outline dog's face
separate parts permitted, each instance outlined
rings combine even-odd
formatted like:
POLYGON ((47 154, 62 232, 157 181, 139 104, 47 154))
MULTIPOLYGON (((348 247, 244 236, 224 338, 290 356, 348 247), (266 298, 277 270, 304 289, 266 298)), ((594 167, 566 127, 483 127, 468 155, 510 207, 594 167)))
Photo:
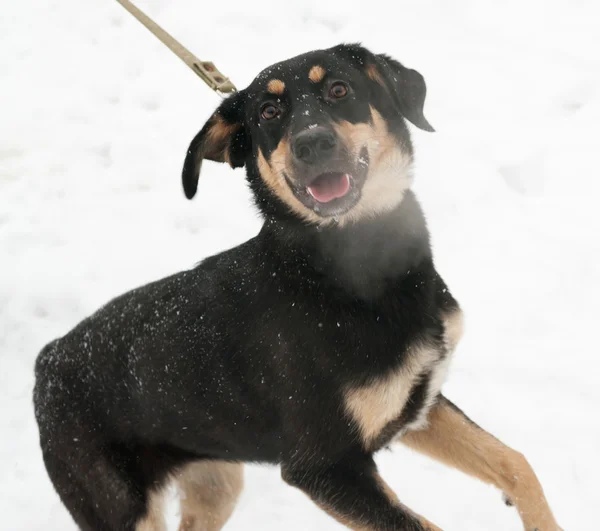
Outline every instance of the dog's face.
POLYGON ((225 100, 191 143, 183 170, 183 184, 188 199, 195 194, 202 159, 227 162, 233 167, 246 166, 248 178, 260 209, 266 214, 295 217, 310 223, 343 222, 373 216, 394 208, 402 199, 404 191, 409 187, 412 146, 404 118, 423 130, 434 131, 422 114, 426 90, 422 75, 383 55, 375 55, 359 45, 341 45, 330 49, 308 53, 274 65, 261 72, 249 87, 225 100))

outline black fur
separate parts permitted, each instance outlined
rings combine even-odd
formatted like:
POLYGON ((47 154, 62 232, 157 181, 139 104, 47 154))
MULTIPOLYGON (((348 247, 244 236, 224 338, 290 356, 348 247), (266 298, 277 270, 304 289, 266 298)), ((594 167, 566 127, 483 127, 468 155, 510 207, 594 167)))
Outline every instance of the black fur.
MULTIPOLYGON (((364 448, 355 423, 343 410, 344 389, 369 383, 403 364, 409 345, 425 340, 442 345, 442 313, 458 307, 434 268, 425 219, 415 197, 409 190, 397 208, 378 217, 340 226, 334 223, 319 227, 298 218, 264 183, 255 159, 260 145, 268 156, 292 126, 290 121, 267 127, 258 125, 256 108, 261 84, 274 73, 291 85, 290 75, 315 60, 349 74, 387 121, 390 130, 412 154, 409 134, 402 115, 424 129, 431 128, 422 113, 426 89, 421 75, 384 56, 375 56, 354 44, 299 57, 272 67, 245 90, 225 101, 212 119, 238 125, 228 143, 206 149, 207 124, 191 144, 182 178, 188 198, 194 195, 202 157, 223 160, 226 149, 233 166, 246 166, 248 180, 266 222, 258 235, 242 245, 204 260, 197 267, 138 288, 113 300, 66 335, 45 347, 36 361, 35 409, 46 467, 60 497, 82 529, 131 530, 147 509, 147 495, 183 463, 204 458, 281 464, 284 478, 339 514, 384 529, 423 530, 414 516, 391 504, 377 483, 372 453, 386 444, 422 407, 428 376, 414 389, 404 415, 382 432, 374 448, 364 448), (366 79, 362 69, 369 60, 380 66, 387 88, 366 79)), ((322 107, 329 116, 339 112, 352 124, 368 120, 363 101, 342 109, 322 107)))

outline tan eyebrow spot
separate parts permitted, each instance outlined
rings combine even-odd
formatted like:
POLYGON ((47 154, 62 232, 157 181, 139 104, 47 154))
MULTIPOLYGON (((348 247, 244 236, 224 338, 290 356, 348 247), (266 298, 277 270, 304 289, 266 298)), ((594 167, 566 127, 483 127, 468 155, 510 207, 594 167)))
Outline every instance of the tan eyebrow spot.
POLYGON ((267 90, 271 93, 277 95, 283 95, 285 88, 285 83, 282 81, 278 79, 273 79, 268 82, 267 86, 267 90))
POLYGON ((313 83, 317 83, 321 81, 324 77, 326 72, 324 68, 318 65, 315 65, 310 69, 308 77, 313 83))
POLYGON ((368 77, 372 80, 378 83, 383 86, 385 84, 384 83, 383 79, 376 66, 372 64, 369 64, 366 68, 366 72, 368 77))

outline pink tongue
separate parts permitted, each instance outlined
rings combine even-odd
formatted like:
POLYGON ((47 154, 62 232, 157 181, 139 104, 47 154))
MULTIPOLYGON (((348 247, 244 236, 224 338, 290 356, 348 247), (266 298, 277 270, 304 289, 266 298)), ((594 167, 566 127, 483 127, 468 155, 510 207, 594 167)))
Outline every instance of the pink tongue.
POLYGON ((309 186, 308 190, 312 197, 321 203, 327 203, 337 198, 343 197, 348 193, 350 186, 350 176, 347 174, 342 174, 340 175, 334 175, 323 177, 318 179, 309 186))

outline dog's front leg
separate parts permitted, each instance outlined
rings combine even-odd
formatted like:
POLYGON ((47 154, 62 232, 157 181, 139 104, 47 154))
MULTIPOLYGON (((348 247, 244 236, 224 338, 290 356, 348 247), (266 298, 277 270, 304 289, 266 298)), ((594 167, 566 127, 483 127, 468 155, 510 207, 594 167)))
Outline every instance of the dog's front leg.
POLYGON ((502 490, 508 499, 517 507, 526 531, 561 531, 550 509, 539 481, 533 470, 523 455, 510 448, 472 422, 461 410, 441 395, 438 402, 431 410, 428 417, 429 425, 425 429, 408 433, 399 440, 408 446, 437 460, 493 485, 502 490))
MULTIPOLYGON (((360 454, 335 463, 317 467, 313 465, 308 468, 290 463, 282 463, 282 477, 289 484, 302 490, 321 508, 331 516, 350 529, 364 531, 441 531, 441 529, 402 505, 393 492, 383 481, 377 471, 375 463, 370 455, 360 454)), ((312 463, 327 462, 315 455, 312 463)))

